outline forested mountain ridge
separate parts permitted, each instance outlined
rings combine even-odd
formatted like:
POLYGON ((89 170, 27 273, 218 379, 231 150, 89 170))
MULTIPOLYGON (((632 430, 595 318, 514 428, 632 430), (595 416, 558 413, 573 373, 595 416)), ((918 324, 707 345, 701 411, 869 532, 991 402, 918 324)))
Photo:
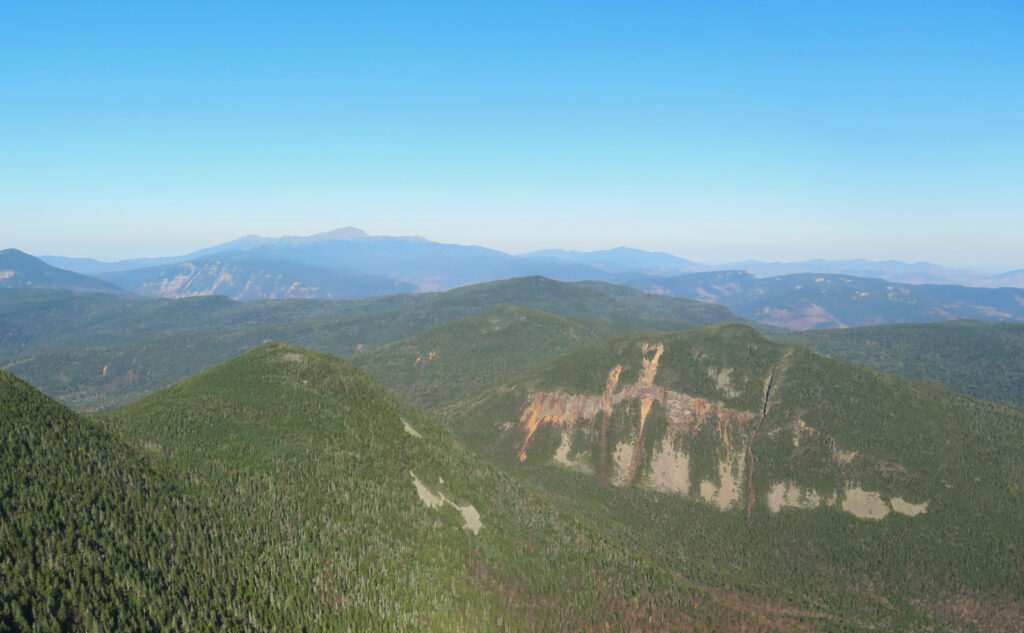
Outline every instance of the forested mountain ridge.
POLYGON ((407 337, 434 326, 478 315, 491 309, 514 305, 554 312, 563 317, 594 321, 600 329, 612 322, 643 329, 679 330, 705 324, 739 319, 725 308, 686 299, 654 296, 632 289, 557 282, 537 276, 463 287, 444 293, 395 295, 356 300, 292 300, 237 302, 221 296, 165 299, 80 296, 58 291, 0 290, 0 367, 14 372, 68 404, 82 410, 101 409, 136 398, 270 341, 282 341, 343 356, 407 337))
POLYGON ((921 324, 906 324, 798 332, 772 332, 769 336, 775 340, 802 345, 821 353, 844 361, 917 380, 925 380, 980 399, 1024 407, 1024 324, 1010 323, 991 323, 964 320, 921 324))
MULTIPOLYGON (((167 335, 284 325, 306 326, 373 312, 381 314, 379 321, 411 320, 393 339, 408 336, 431 326, 479 314, 494 308, 515 305, 537 309, 565 317, 629 323, 656 329, 679 329, 722 322, 744 321, 726 308, 689 299, 653 295, 626 287, 559 282, 541 277, 524 277, 468 286, 441 293, 401 294, 350 300, 323 300, 299 299, 238 302, 222 296, 192 297, 177 300, 135 297, 81 296, 58 290, 0 289, 0 358, 58 348, 104 345, 167 335)), ((348 353, 343 348, 331 349, 331 353, 348 353)))
MULTIPOLYGON (((549 314, 511 307, 432 328, 410 337, 354 354, 350 359, 388 387, 420 406, 434 413, 482 389, 494 387, 515 374, 602 339, 627 334, 636 329, 626 324, 607 324, 577 319, 566 321, 549 314)), ((1024 324, 965 321, 907 324, 796 332, 769 329, 765 335, 776 341, 804 346, 819 353, 860 366, 916 380, 923 380, 977 398, 1019 407, 1024 406, 1024 324)))
POLYGON ((572 516, 471 453, 450 431, 383 389, 345 360, 280 344, 273 344, 251 351, 105 416, 100 419, 165 470, 182 474, 198 502, 248 535, 260 563, 274 569, 270 599, 287 605, 277 630, 430 631, 503 630, 638 630, 643 627, 684 631, 713 627, 726 631, 787 629, 785 613, 762 614, 720 602, 692 582, 650 563, 644 556, 572 516))
POLYGON ((637 534, 645 549, 674 569, 701 569, 713 583, 758 587, 768 593, 787 587, 828 611, 900 631, 926 625, 954 631, 968 626, 947 610, 961 589, 980 602, 981 613, 1000 613, 1011 619, 989 621, 981 630, 1024 625, 1024 543, 1021 539, 1024 426, 1024 411, 974 400, 936 387, 857 368, 796 347, 774 344, 746 326, 725 325, 675 334, 648 333, 591 345, 520 376, 482 396, 443 409, 444 415, 467 441, 520 476, 546 486, 567 505, 626 534, 637 534), (849 583, 872 586, 877 594, 847 601, 849 583), (906 602, 922 594, 930 600, 906 602))
POLYGON ((385 344, 353 355, 350 360, 381 383, 427 412, 483 392, 520 372, 595 342, 644 330, 634 325, 561 317, 529 308, 508 306, 494 309, 483 314, 427 329, 411 337, 385 344))

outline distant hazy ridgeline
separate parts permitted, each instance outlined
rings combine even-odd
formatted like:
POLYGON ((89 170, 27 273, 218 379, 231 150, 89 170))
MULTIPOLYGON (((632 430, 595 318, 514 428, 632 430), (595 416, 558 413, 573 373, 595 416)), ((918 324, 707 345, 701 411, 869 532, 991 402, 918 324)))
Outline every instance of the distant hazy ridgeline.
POLYGON ((48 393, 80 408, 92 409, 132 399, 267 342, 283 341, 344 356, 409 336, 433 326, 477 315, 495 308, 517 305, 607 324, 620 322, 633 328, 677 330, 710 323, 738 320, 724 307, 683 299, 654 296, 624 287, 571 284, 531 277, 465 287, 442 293, 385 296, 351 301, 296 300, 236 302, 223 297, 197 297, 179 300, 81 296, 65 292, 0 291, 0 365, 28 379, 48 393))
POLYGON ((990 321, 1024 322, 1024 288, 973 288, 949 285, 917 285, 893 282, 882 279, 823 273, 801 273, 760 279, 745 271, 695 273, 672 277, 638 277, 623 282, 634 287, 653 292, 717 303, 727 307, 739 315, 766 324, 798 330, 898 323, 940 321, 969 318, 990 321))

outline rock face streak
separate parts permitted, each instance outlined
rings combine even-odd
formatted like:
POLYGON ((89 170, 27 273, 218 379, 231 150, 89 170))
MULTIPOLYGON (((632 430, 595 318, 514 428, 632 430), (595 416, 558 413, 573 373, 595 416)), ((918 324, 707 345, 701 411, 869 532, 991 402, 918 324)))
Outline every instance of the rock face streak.
MULTIPOLYGON (((622 364, 610 369, 601 394, 572 394, 562 391, 534 393, 525 403, 517 429, 523 434, 517 453, 521 461, 526 459, 538 430, 545 424, 559 429, 563 439, 553 459, 557 464, 589 471, 593 462, 577 461, 572 452, 573 431, 579 424, 590 430, 590 449, 601 485, 625 488, 638 484, 662 491, 698 496, 724 510, 732 508, 744 509, 749 519, 760 500, 773 514, 785 507, 812 508, 836 505, 860 518, 881 519, 891 511, 911 516, 927 512, 928 500, 910 502, 890 491, 866 490, 850 466, 858 453, 834 448, 829 459, 834 466, 851 471, 831 488, 803 487, 790 479, 765 482, 766 497, 760 499, 754 479, 761 473, 754 444, 764 434, 770 411, 792 360, 788 350, 765 376, 761 403, 756 412, 731 409, 720 403, 674 391, 654 384, 665 349, 663 344, 641 344, 641 364, 635 383, 621 386, 622 364), (648 420, 655 402, 663 408, 666 424, 661 438, 646 439, 650 432, 648 420), (616 420, 616 429, 610 428, 616 406, 628 414, 636 402, 638 412, 616 420), (701 464, 694 467, 695 456, 702 450, 701 464), (645 464, 650 472, 643 476, 645 464), (741 497, 745 486, 745 504, 741 497)), ((802 440, 818 433, 801 418, 768 431, 769 442, 791 442, 797 448, 802 440)), ((732 394, 729 379, 732 369, 708 370, 716 380, 720 391, 732 394)), ((805 462, 803 468, 822 468, 817 462, 805 462)))
POLYGON ((677 433, 691 431, 713 417, 717 422, 720 439, 728 451, 730 427, 743 427, 756 417, 753 413, 730 409, 719 403, 715 403, 654 385, 664 348, 662 344, 646 344, 642 345, 641 369, 637 381, 616 391, 623 366, 617 365, 609 371, 603 394, 570 394, 563 391, 537 393, 524 409, 520 419, 520 427, 525 435, 517 454, 520 460, 526 460, 531 441, 539 427, 544 424, 570 429, 577 424, 593 423, 600 413, 602 417, 600 444, 599 475, 603 484, 609 484, 608 465, 609 461, 608 430, 613 409, 617 404, 639 402, 639 420, 623 487, 631 487, 644 461, 644 439, 648 416, 654 402, 663 407, 668 425, 668 437, 674 437, 677 433))
MULTIPOLYGON (((750 437, 747 445, 748 495, 747 514, 749 519, 752 515, 756 501, 756 493, 754 483, 754 476, 756 464, 756 457, 753 452, 753 445, 759 433, 767 418, 770 405, 770 400, 773 386, 775 386, 777 378, 776 373, 776 368, 772 368, 765 385, 764 398, 761 415, 750 437)), ((779 373, 779 378, 787 367, 791 352, 787 351, 780 364, 779 373)), ((803 429, 803 421, 797 422, 803 429)))
MULTIPOLYGON (((644 434, 647 416, 654 401, 653 393, 654 389, 653 382, 656 376, 660 359, 664 351, 663 345, 659 344, 653 347, 645 343, 642 347, 642 369, 636 385, 639 391, 640 409, 639 428, 627 475, 625 487, 631 486, 636 476, 637 471, 643 458, 644 434), (648 354, 653 351, 653 356, 648 358, 648 354)), ((666 399, 662 396, 662 403, 666 399)))

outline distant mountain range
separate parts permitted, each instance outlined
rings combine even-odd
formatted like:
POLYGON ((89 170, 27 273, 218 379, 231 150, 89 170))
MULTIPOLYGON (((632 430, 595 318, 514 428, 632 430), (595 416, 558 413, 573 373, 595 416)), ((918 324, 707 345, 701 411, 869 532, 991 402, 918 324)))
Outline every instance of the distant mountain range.
POLYGON ((240 300, 301 298, 343 299, 413 292, 418 289, 413 284, 377 275, 347 274, 296 262, 253 255, 248 251, 228 251, 221 254, 173 264, 98 274, 104 279, 137 294, 172 298, 221 294, 240 300))
POLYGON ((609 273, 618 273, 677 274, 681 272, 704 271, 711 269, 709 265, 697 263, 662 252, 652 252, 623 247, 590 252, 571 251, 556 249, 542 250, 524 254, 522 257, 548 261, 566 261, 590 266, 609 273))
POLYGON ((977 271, 949 268, 925 262, 909 263, 892 260, 882 261, 856 260, 832 260, 814 259, 800 262, 785 263, 777 262, 768 263, 751 260, 713 267, 717 270, 735 269, 744 270, 760 277, 765 277, 801 273, 832 273, 884 279, 890 281, 912 284, 950 284, 977 287, 1011 287, 1024 288, 1024 269, 1001 273, 985 273, 977 271))
POLYGON ((797 262, 764 262, 753 260, 719 264, 698 263, 668 254, 627 248, 618 248, 608 250, 589 252, 567 251, 559 249, 536 251, 522 256, 565 261, 589 265, 604 271, 619 273, 637 273, 672 276, 682 273, 741 270, 759 277, 767 277, 803 273, 830 273, 882 279, 909 284, 950 284, 974 287, 1011 287, 1024 288, 1024 269, 1000 273, 987 273, 969 270, 949 268, 925 262, 909 263, 892 260, 883 261, 814 259, 797 262))
POLYGON ((533 276, 568 282, 584 281, 626 285, 655 294, 666 294, 720 304, 749 319, 783 328, 810 329, 971 318, 992 321, 1024 321, 1024 270, 992 275, 922 263, 811 260, 797 263, 739 262, 730 271, 663 253, 624 248, 584 252, 553 249, 515 255, 481 247, 433 242, 420 237, 373 236, 352 226, 321 234, 272 238, 252 235, 180 256, 107 262, 49 256, 37 259, 21 253, 20 264, 0 267, 0 285, 67 288, 79 292, 128 292, 139 295, 172 298, 220 294, 238 300, 301 298, 348 299, 403 293, 441 291, 482 282, 533 276))
MULTIPOLYGON (((127 260, 109 263, 93 260, 44 256, 42 260, 52 265, 125 283, 136 291, 170 297, 222 293, 237 299, 272 298, 270 294, 230 292, 238 285, 225 284, 219 273, 214 275, 208 263, 211 257, 223 260, 255 259, 266 269, 270 260, 306 266, 304 269, 293 266, 284 280, 294 283, 305 290, 292 296, 331 298, 338 296, 372 296, 387 285, 367 284, 374 277, 404 282, 393 287, 390 292, 445 290, 473 283, 533 275, 540 275, 565 281, 609 279, 599 268, 557 259, 518 257, 487 248, 432 242, 419 237, 371 236, 356 228, 349 227, 330 232, 306 237, 267 238, 251 235, 230 242, 177 257, 127 260), (338 286, 341 280, 323 284, 325 270, 351 277, 347 291, 338 286), (210 271, 195 276, 194 269, 210 271), (180 279, 184 273, 188 281, 180 279)), ((279 290, 278 284, 270 284, 271 289, 279 290)))
POLYGON ((743 270, 760 277, 809 272, 831 273, 880 278, 905 283, 953 284, 982 287, 1024 287, 1024 269, 996 274, 948 268, 928 263, 905 263, 892 260, 879 262, 864 260, 810 260, 791 263, 748 261, 723 264, 699 263, 662 252, 652 252, 625 247, 589 252, 554 249, 536 251, 516 256, 488 248, 433 242, 417 236, 372 236, 354 226, 309 236, 289 236, 274 238, 251 235, 179 256, 104 262, 91 259, 43 256, 42 260, 54 266, 89 275, 95 275, 183 263, 233 251, 316 266, 339 272, 386 276, 415 284, 422 290, 446 289, 475 282, 537 274, 565 281, 592 279, 617 282, 623 275, 677 275, 683 273, 728 270, 743 270))
POLYGON ((798 330, 898 323, 939 321, 968 318, 991 321, 1024 321, 1024 290, 1013 288, 975 288, 951 285, 919 285, 890 282, 882 279, 823 273, 803 273, 761 278, 744 271, 722 271, 656 278, 647 276, 630 279, 626 284, 645 291, 720 303, 739 315, 764 323, 798 330))
POLYGON ((279 238, 267 238, 256 235, 248 235, 241 238, 183 255, 157 258, 140 258, 109 262, 104 262, 88 258, 72 258, 57 256, 42 256, 41 259, 54 266, 90 275, 169 265, 206 257, 211 255, 232 251, 244 251, 274 242, 291 243, 308 243, 331 240, 348 240, 365 238, 371 236, 353 226, 307 237, 288 236, 279 238))

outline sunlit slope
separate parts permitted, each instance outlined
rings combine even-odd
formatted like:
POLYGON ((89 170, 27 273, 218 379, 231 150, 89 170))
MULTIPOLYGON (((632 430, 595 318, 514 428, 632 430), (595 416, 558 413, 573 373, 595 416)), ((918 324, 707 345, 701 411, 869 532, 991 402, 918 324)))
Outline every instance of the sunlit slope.
POLYGON ((51 631, 234 630, 266 630, 281 606, 265 602, 270 575, 247 536, 224 524, 135 452, 96 423, 83 418, 8 373, 0 372, 0 593, 0 631, 51 631))
POLYGON ((355 355, 350 360, 383 384, 419 407, 432 410, 477 394, 483 390, 497 385, 516 374, 597 341, 636 332, 641 328, 624 324, 565 318, 527 308, 511 306, 495 309, 481 315, 428 329, 409 338, 389 343, 355 355))
POLYGON ((940 323, 895 325, 772 334, 773 339, 803 345, 825 355, 881 371, 919 380, 925 380, 982 399, 1024 407, 1024 324, 992 323, 964 320, 940 323))
POLYGON ((721 607, 699 590, 588 527, 473 455, 450 431, 405 404, 344 360, 276 343, 256 349, 108 415, 102 419, 164 467, 185 477, 197 499, 249 535, 262 563, 273 569, 270 600, 290 605, 285 630, 433 631, 536 630, 694 630, 714 624, 722 630, 741 630, 756 620, 746 610, 721 607))
POLYGON ((1019 528, 1024 518, 1024 411, 977 401, 943 389, 851 366, 800 348, 773 343, 751 328, 733 324, 674 334, 632 336, 591 346, 550 363, 460 407, 449 407, 453 425, 468 441, 527 479, 546 483, 571 506, 634 539, 641 550, 715 583, 785 596, 828 612, 887 626, 943 622, 955 628, 963 624, 948 606, 961 588, 990 607, 1010 594, 1016 618, 1024 585, 1024 539, 1019 528), (850 582, 870 585, 876 594, 846 596, 850 582))

